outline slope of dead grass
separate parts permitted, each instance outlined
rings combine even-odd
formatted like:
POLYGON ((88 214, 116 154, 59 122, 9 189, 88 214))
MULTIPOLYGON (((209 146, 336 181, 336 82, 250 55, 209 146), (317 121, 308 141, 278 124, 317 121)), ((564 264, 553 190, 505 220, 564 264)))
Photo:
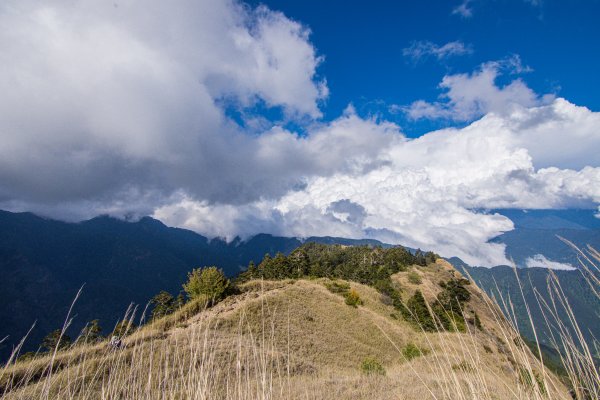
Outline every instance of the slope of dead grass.
MULTIPOLYGON (((325 286, 326 279, 267 282, 250 281, 242 286, 242 293, 228 298, 210 309, 202 310, 198 304, 189 304, 176 313, 146 326, 128 337, 122 350, 109 350, 106 344, 78 347, 59 353, 53 361, 47 356, 9 366, 0 373, 0 399, 269 399, 528 399, 567 399, 566 389, 556 378, 543 369, 525 346, 519 345, 514 332, 505 324, 488 298, 474 285, 468 286, 473 295, 469 307, 479 315, 485 329, 481 331, 468 324, 468 333, 421 333, 401 319, 394 318, 395 310, 382 302, 380 295, 373 288, 350 282, 364 303, 357 308, 346 305, 342 296, 330 292, 325 286), (376 359, 385 369, 386 375, 366 375, 360 371, 360 363, 368 357, 376 359), (402 347, 412 343, 427 353, 409 361, 402 355, 402 347), (543 387, 522 377, 522 371, 529 371, 531 376, 540 376, 543 387)), ((404 271, 393 277, 403 287, 403 296, 410 296, 418 287, 430 301, 439 291, 438 282, 457 273, 445 262, 440 261, 434 266, 414 269, 423 277, 420 285, 410 284, 404 271)))

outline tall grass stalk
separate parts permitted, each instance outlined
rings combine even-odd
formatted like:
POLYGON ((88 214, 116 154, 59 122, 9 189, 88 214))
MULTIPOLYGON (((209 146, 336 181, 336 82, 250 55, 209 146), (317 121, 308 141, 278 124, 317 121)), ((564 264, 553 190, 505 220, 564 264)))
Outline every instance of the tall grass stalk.
MULTIPOLYGON (((23 362, 11 362, 2 368, 4 375, 0 381, 0 399, 176 399, 221 399, 256 400, 286 398, 285 379, 290 370, 287 364, 289 356, 278 351, 275 345, 273 326, 266 326, 260 334, 252 331, 243 314, 239 321, 237 338, 221 337, 215 320, 209 317, 201 319, 186 329, 175 328, 168 332, 162 330, 160 324, 150 325, 133 333, 125 339, 123 349, 113 349, 105 342, 92 345, 81 345, 23 362), (235 351, 231 351, 231 343, 235 343, 235 351)), ((132 320, 135 314, 133 308, 126 313, 127 320, 132 320)), ((173 315, 168 317, 177 320, 179 316, 173 315)))

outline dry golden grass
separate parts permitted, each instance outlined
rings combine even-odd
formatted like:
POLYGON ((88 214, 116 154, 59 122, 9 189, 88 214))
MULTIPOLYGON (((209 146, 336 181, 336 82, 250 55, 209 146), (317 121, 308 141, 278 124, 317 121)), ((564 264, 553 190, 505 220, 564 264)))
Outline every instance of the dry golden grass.
MULTIPOLYGON (((327 290, 324 279, 268 282, 253 281, 242 286, 242 293, 228 298, 209 309, 203 309, 203 302, 192 302, 174 314, 146 325, 127 338, 123 350, 110 350, 106 343, 76 347, 28 361, 8 364, 0 373, 0 399, 331 399, 569 399, 565 386, 540 363, 518 340, 518 335, 493 302, 474 285, 468 285, 473 296, 465 315, 477 311, 485 330, 479 330, 467 323, 467 333, 426 333, 417 331, 401 319, 394 318, 395 310, 381 301, 381 296, 373 288, 350 282, 364 303, 357 308, 346 305, 343 297, 327 290), (385 375, 362 373, 359 365, 367 358, 374 358, 385 368, 385 375), (404 357, 403 348, 412 343, 426 353, 409 361, 404 357)), ((417 269, 423 281, 418 285, 410 284, 404 272, 394 276, 408 295, 418 287, 429 300, 439 292, 438 282, 457 273, 446 263, 440 260, 436 265, 417 269)))

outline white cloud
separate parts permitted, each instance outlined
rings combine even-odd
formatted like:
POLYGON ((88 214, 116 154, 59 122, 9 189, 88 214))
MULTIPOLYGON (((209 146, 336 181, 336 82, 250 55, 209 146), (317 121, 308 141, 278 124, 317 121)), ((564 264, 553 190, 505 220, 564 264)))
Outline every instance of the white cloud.
MULTIPOLYGON (((456 15, 464 19, 468 19, 472 18, 474 14, 472 4, 475 0, 464 0, 452 9, 452 15, 456 15)), ((541 8, 543 4, 543 0, 522 0, 527 3, 533 7, 541 8)))
POLYGON ((412 62, 418 62, 431 56, 438 60, 442 60, 454 56, 466 55, 472 53, 472 48, 459 41, 455 41, 449 42, 441 46, 429 41, 415 41, 408 47, 403 49, 403 55, 408 58, 410 58, 412 62))
POLYGON ((559 98, 549 104, 531 108, 517 107, 507 122, 507 127, 513 131, 520 145, 528 149, 536 167, 550 167, 557 166, 563 168, 579 169, 586 166, 600 166, 600 154, 597 150, 600 146, 600 113, 594 112, 585 107, 577 106, 563 99, 559 98))
POLYGON ((486 241, 513 227, 507 218, 474 210, 499 207, 538 208, 599 204, 600 198, 599 114, 564 100, 539 97, 519 79, 499 88, 495 81, 502 71, 525 72, 518 58, 483 65, 475 73, 446 76, 442 83, 446 95, 439 103, 416 102, 414 118, 440 116, 453 120, 479 119, 462 129, 444 129, 409 141, 395 124, 359 117, 351 107, 336 120, 321 123, 319 105, 328 89, 316 70, 321 60, 309 40, 309 32, 304 26, 264 7, 253 9, 232 1, 190 1, 175 4, 158 1, 118 3, 12 1, 0 5, 0 66, 0 209, 29 210, 75 220, 104 212, 116 215, 154 214, 169 224, 191 228, 208 235, 229 237, 267 232, 282 235, 367 237, 435 250, 444 255, 456 255, 473 264, 505 264, 504 247, 486 241), (306 135, 300 136, 257 116, 248 133, 227 117, 225 108, 236 107, 252 119, 252 106, 258 104, 281 108, 288 119, 308 120, 306 135))
MULTIPOLYGON (((513 228, 512 222, 503 216, 486 214, 475 210, 495 208, 557 208, 578 205, 591 206, 600 202, 600 168, 584 143, 573 148, 569 158, 588 157, 593 165, 578 170, 560 169, 562 155, 552 159, 561 147, 561 141, 582 137, 589 147, 598 138, 581 134, 590 128, 583 121, 600 128, 596 113, 575 106, 562 99, 558 99, 549 105, 529 108, 522 107, 508 115, 490 114, 462 129, 448 129, 432 132, 413 140, 407 140, 397 132, 376 130, 377 122, 347 116, 333 124, 346 134, 346 139, 329 140, 333 130, 319 131, 319 141, 333 145, 360 136, 362 132, 371 132, 365 142, 379 141, 368 160, 376 160, 371 167, 352 168, 329 175, 307 177, 304 187, 289 192, 281 197, 252 203, 234 209, 203 203, 201 213, 191 211, 198 204, 189 199, 158 210, 156 216, 168 221, 171 213, 186 217, 172 221, 200 231, 231 237, 237 234, 250 235, 262 229, 276 234, 297 236, 330 235, 360 238, 369 237, 410 246, 432 249, 446 256, 456 255, 471 264, 488 266, 509 263, 504 256, 504 245, 488 243, 489 239, 513 228), (560 167, 536 168, 531 154, 536 152, 538 138, 545 130, 550 138, 556 134, 555 122, 567 128, 553 148, 549 146, 538 156, 560 167), (538 122, 529 126, 520 122, 529 118, 538 122), (540 114, 545 116, 543 125, 537 119, 540 114), (215 214, 219 216, 215 224, 212 218, 215 214), (198 219, 199 214, 208 216, 198 219)), ((326 158, 327 148, 318 151, 326 158)))
POLYGON ((519 77, 503 87, 496 86, 496 80, 503 72, 520 73, 532 71, 529 67, 523 65, 518 56, 513 56, 504 60, 485 63, 477 70, 470 74, 458 74, 445 76, 439 86, 445 92, 440 96, 441 100, 433 103, 422 100, 416 101, 404 109, 408 116, 413 119, 429 118, 434 119, 447 119, 457 121, 469 121, 489 113, 499 113, 506 114, 511 112, 518 106, 530 107, 546 103, 554 98, 550 95, 538 97, 519 77))
POLYGON ((64 208, 65 203, 90 204, 89 213, 112 202, 119 203, 126 193, 155 193, 151 206, 182 187, 196 197, 218 200, 234 197, 235 202, 287 190, 297 184, 297 179, 287 175, 271 185, 264 176, 273 163, 255 158, 274 137, 257 140, 241 131, 225 116, 222 107, 250 107, 259 101, 269 106, 280 107, 289 118, 320 117, 319 103, 327 94, 327 85, 316 77, 316 69, 321 60, 308 38, 309 32, 306 27, 264 7, 252 9, 235 1, 185 1, 174 4, 162 1, 126 1, 117 3, 90 1, 4 1, 0 7, 0 66, 0 200, 4 205, 22 203, 43 209, 64 208))
POLYGON ((457 15, 463 18, 467 19, 472 17, 473 15, 473 11, 471 6, 472 0, 463 0, 460 4, 453 8, 452 13, 453 15, 457 15))
POLYGON ((548 260, 543 254, 537 254, 533 256, 526 259, 525 261, 528 268, 543 268, 557 270, 575 270, 577 269, 568 263, 562 263, 548 260))

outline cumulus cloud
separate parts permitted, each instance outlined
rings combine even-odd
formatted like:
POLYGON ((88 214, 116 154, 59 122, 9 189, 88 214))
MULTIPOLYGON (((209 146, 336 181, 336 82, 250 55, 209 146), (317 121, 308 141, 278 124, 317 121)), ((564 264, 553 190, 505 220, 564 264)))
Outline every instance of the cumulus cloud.
MULTIPOLYGON (((600 201, 600 167, 584 143, 570 149, 570 155, 557 155, 558 148, 545 147, 545 152, 540 150, 539 157, 556 167, 536 168, 531 154, 536 152, 540 131, 553 136, 560 125, 566 138, 557 139, 555 146, 561 146, 560 141, 579 138, 590 146, 598 140, 597 136, 583 134, 590 128, 580 122, 587 119, 599 129, 598 114, 573 105, 561 98, 548 105, 520 109, 509 115, 490 114, 462 129, 453 128, 432 132, 413 140, 407 140, 399 134, 391 135, 375 130, 371 137, 384 136, 374 167, 347 170, 330 175, 307 178, 304 187, 289 192, 280 198, 260 201, 236 208, 220 205, 199 204, 187 198, 157 211, 156 216, 169 221, 170 215, 178 214, 175 224, 231 238, 237 234, 251 234, 261 228, 277 234, 298 236, 331 235, 360 238, 369 237, 388 242, 436 250, 446 256, 457 255, 471 264, 488 266, 508 263, 502 244, 488 243, 489 239, 514 228, 512 222, 504 216, 477 211, 482 209, 503 208, 555 208, 597 205, 600 201), (558 167, 567 159, 588 159, 591 164, 578 170, 558 167), (526 115, 535 122, 525 127, 521 122, 526 115), (211 219, 218 215, 218 224, 211 219), (539 121, 537 115, 546 115, 539 121)), ((377 126, 377 122, 345 117, 344 123, 346 131, 361 132, 369 125, 377 126), (362 129, 349 129, 352 124, 362 124, 362 129)))
POLYGON ((449 75, 445 76, 439 86, 444 91, 439 102, 430 102, 418 99, 405 109, 408 116, 415 120, 424 118, 435 119, 445 119, 457 121, 469 121, 491 112, 506 114, 512 112, 516 106, 522 106, 529 107, 547 103, 553 99, 553 95, 539 96, 532 90, 518 77, 501 88, 496 83, 497 78, 504 72, 519 73, 531 71, 529 67, 523 65, 517 55, 504 60, 485 63, 473 73, 449 75))
POLYGON ((172 225, 190 228, 209 236, 247 237, 260 232, 298 236, 326 235, 373 238, 436 251, 446 256, 457 256, 474 265, 505 264, 504 247, 487 240, 514 227, 508 218, 480 210, 503 207, 546 208, 578 205, 597 206, 600 201, 599 134, 600 114, 561 99, 539 96, 518 79, 500 88, 495 81, 500 73, 526 71, 518 58, 485 64, 474 73, 448 76, 441 83, 445 93, 440 101, 412 108, 414 118, 439 116, 456 121, 473 121, 464 128, 439 130, 410 141, 394 123, 359 117, 351 106, 334 121, 320 121, 320 103, 328 94, 325 80, 317 74, 322 58, 311 43, 309 29, 266 7, 251 8, 234 1, 203 0, 172 3, 152 1, 105 4, 91 1, 42 3, 27 0, 3 2, 0 8, 0 49, 0 209, 29 210, 60 218, 79 219, 103 213, 120 216, 153 215, 172 225), (284 119, 305 122, 306 134, 299 135, 252 111, 255 106, 280 109, 284 119), (242 128, 227 115, 233 109, 252 119, 250 128, 242 128))
POLYGON ((160 191, 156 197, 185 186, 195 196, 218 200, 229 198, 234 187, 238 200, 243 201, 296 185, 295 179, 263 186, 260 177, 273 165, 258 158, 278 136, 274 134, 257 141, 242 132, 225 116, 221 106, 244 108, 261 101, 268 107, 279 107, 289 118, 320 117, 319 102, 328 95, 324 81, 316 78, 316 69, 321 61, 309 39, 309 31, 306 27, 264 7, 252 9, 236 2, 203 0, 168 3, 160 1, 130 1, 117 4, 91 1, 9 1, 0 6, 0 64, 0 135, 0 200, 16 199, 33 203, 93 202, 100 198, 102 203, 123 198, 123 193, 160 191))
POLYGON ((429 41, 415 41, 408 47, 403 49, 403 55, 408 58, 414 63, 417 63, 429 57, 433 57, 440 61, 450 57, 471 54, 472 50, 471 46, 467 45, 460 41, 455 41, 449 42, 441 46, 429 41))

